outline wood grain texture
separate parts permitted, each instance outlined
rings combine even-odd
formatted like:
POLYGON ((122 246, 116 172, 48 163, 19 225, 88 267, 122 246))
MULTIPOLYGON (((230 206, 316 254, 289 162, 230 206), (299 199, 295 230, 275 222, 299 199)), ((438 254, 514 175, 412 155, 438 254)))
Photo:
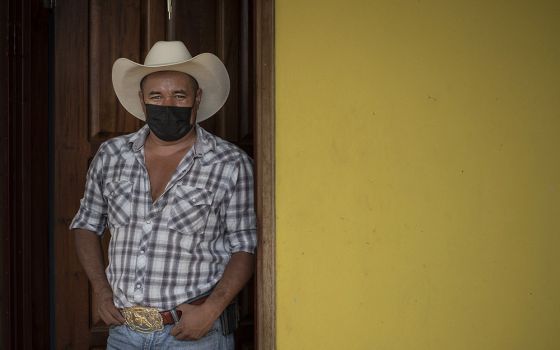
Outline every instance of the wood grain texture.
MULTIPOLYGON (((9 328, 11 313, 10 306, 12 302, 10 278, 11 274, 11 253, 10 244, 11 234, 5 234, 11 232, 10 208, 9 201, 3 199, 0 203, 0 230, 5 233, 1 235, 0 242, 0 263, 3 271, 0 275, 0 297, 3 302, 0 305, 0 347, 4 349, 12 349, 12 339, 9 328)), ((4 38, 9 38, 9 6, 0 6, 0 47, 0 76, 5 77, 9 76, 10 61, 8 57, 8 53, 10 49, 9 40, 4 38)), ((8 131, 10 123, 10 113, 9 104, 10 88, 9 79, 4 78, 0 80, 0 110, 4 112, 0 116, 0 128, 8 131)), ((8 151, 0 152, 0 166, 4 171, 0 171, 0 199, 8 198, 10 189, 10 155, 8 151)), ((3 150, 9 150, 10 133, 6 133, 0 140, 0 148, 3 150)))
POLYGON ((39 3, 28 0, 20 1, 11 0, 4 2, 0 12, 0 67, 1 82, 0 87, 0 124, 2 128, 0 165, 1 169, 0 176, 0 231, 3 235, 0 250, 2 273, 0 280, 1 315, 0 320, 0 349, 26 349, 49 348, 49 304, 48 196, 48 93, 48 13, 39 3), (37 330, 30 337, 29 328, 37 330))
POLYGON ((57 22, 55 28, 55 94, 54 105, 56 117, 54 128, 54 214, 54 239, 55 271, 55 299, 56 349, 89 349, 91 338, 89 327, 89 298, 87 277, 81 268, 75 253, 73 236, 67 227, 78 208, 80 198, 83 193, 90 150, 88 142, 89 135, 88 114, 88 82, 89 78, 88 67, 88 22, 89 8, 88 1, 58 0, 55 12, 57 22))
POLYGON ((113 1, 91 0, 89 4, 89 76, 90 138, 103 140, 113 136, 133 132, 140 127, 140 121, 131 115, 124 109, 115 96, 113 90, 111 76, 112 67, 115 60, 120 57, 126 57, 136 62, 140 62, 142 50, 140 36, 142 32, 141 25, 142 4, 140 0, 113 1))
POLYGON ((275 286, 275 135, 274 56, 274 0, 269 0, 255 1, 255 57, 256 77, 255 81, 256 101, 255 127, 257 182, 256 197, 259 232, 259 246, 257 258, 257 289, 256 293, 257 313, 256 348, 260 350, 276 349, 276 332, 275 317, 276 313, 275 286))
POLYGON ((143 22, 141 40, 142 45, 141 54, 142 59, 145 58, 150 48, 158 41, 165 40, 166 31, 165 27, 166 19, 166 10, 167 0, 143 0, 141 10, 142 10, 141 17, 143 22))
POLYGON ((217 132, 224 138, 236 143, 239 139, 239 127, 241 117, 239 114, 239 85, 240 67, 239 63, 240 49, 240 23, 241 17, 239 0, 219 0, 217 11, 217 55, 224 63, 228 70, 231 85, 230 92, 228 99, 222 108, 215 117, 218 122, 218 127, 217 132))
POLYGON ((239 146, 252 156, 253 152, 253 138, 252 127, 253 109, 247 107, 252 98, 252 93, 247 82, 252 79, 253 75, 252 67, 242 58, 252 56, 251 36, 248 28, 249 6, 242 6, 249 0, 218 0, 214 1, 196 0, 189 1, 177 1, 175 7, 177 17, 175 35, 177 40, 183 41, 193 56, 205 52, 213 53, 222 60, 229 74, 231 87, 229 96, 224 106, 216 115, 200 124, 203 128, 239 146))
POLYGON ((20 157, 23 167, 24 190, 21 194, 25 196, 25 213, 22 217, 25 240, 23 250, 23 259, 29 270, 25 275, 25 288, 28 289, 28 300, 22 300, 25 306, 24 315, 33 314, 32 320, 22 315, 23 329, 23 336, 29 346, 25 349, 38 349, 48 347, 50 341, 49 302, 49 220, 49 151, 49 96, 47 92, 49 88, 48 53, 49 48, 48 19, 48 11, 35 1, 19 1, 23 5, 24 21, 26 29, 23 33, 22 59, 25 65, 22 78, 24 82, 22 98, 20 102, 23 107, 23 115, 22 122, 25 148, 24 155, 20 157), (29 326, 38 331, 33 337, 29 337, 26 330, 29 326))

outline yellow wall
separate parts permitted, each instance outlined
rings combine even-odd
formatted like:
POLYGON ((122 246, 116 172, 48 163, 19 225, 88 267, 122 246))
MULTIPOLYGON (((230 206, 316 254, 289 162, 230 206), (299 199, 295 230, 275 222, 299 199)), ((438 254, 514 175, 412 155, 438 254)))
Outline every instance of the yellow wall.
POLYGON ((305 1, 276 0, 277 198, 277 349, 560 349, 560 1, 386 0, 305 1))

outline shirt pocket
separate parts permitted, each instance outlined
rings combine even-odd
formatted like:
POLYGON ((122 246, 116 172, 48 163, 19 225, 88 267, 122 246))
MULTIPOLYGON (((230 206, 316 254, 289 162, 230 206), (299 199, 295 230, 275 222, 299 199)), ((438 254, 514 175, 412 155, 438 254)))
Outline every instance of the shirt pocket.
POLYGON ((131 204, 133 183, 127 180, 122 180, 120 181, 113 181, 106 183, 104 193, 108 206, 108 223, 111 228, 129 225, 131 214, 131 204))
POLYGON ((168 223, 168 228, 186 234, 194 235, 203 233, 206 225, 207 220, 212 208, 213 193, 205 189, 184 185, 177 185, 174 192, 174 199, 173 204, 170 210, 170 215, 168 223))

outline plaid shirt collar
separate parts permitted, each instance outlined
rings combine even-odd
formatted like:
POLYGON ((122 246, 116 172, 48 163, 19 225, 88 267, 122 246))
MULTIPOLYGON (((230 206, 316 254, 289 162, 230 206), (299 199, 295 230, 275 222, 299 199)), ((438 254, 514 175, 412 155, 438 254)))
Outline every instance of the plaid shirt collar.
MULTIPOLYGON (((194 146, 194 158, 199 158, 204 165, 211 163, 215 155, 216 141, 210 134, 197 124, 195 124, 196 138, 194 146)), ((148 126, 146 123, 141 129, 134 133, 127 143, 123 147, 122 151, 127 151, 140 152, 150 131, 148 126)))

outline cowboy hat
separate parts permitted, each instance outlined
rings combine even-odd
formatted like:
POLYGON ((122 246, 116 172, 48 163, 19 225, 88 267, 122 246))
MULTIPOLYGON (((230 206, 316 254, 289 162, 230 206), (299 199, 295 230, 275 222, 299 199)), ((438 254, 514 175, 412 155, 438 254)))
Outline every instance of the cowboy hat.
POLYGON ((193 57, 182 41, 159 41, 151 48, 146 57, 143 65, 124 58, 116 59, 112 69, 112 81, 115 92, 121 104, 129 113, 142 120, 146 119, 138 93, 140 89, 141 80, 149 74, 160 71, 176 71, 189 74, 197 81, 199 86, 204 91, 197 113, 197 123, 207 119, 217 112, 224 104, 227 99, 230 88, 230 81, 226 68, 219 58, 210 53, 203 53, 193 57))

